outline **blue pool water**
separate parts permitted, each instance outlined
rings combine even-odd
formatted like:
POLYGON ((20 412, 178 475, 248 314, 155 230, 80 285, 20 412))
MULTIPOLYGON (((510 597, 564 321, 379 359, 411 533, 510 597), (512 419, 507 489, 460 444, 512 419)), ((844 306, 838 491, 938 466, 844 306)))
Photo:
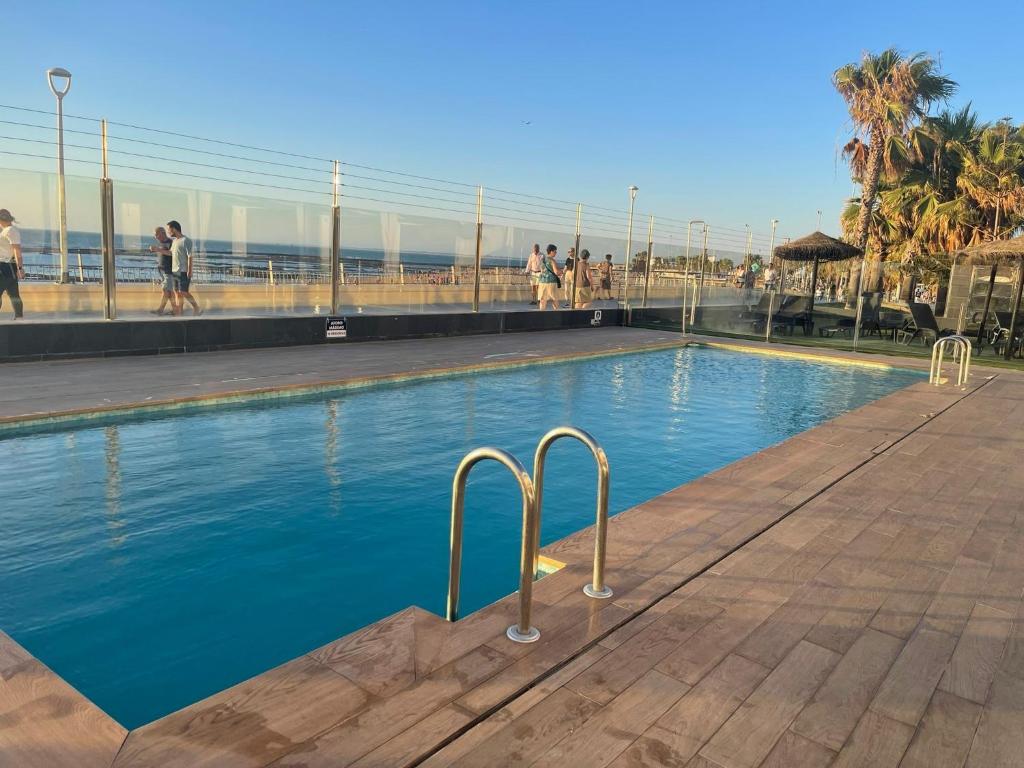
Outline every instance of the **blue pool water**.
MULTIPOLYGON (((919 379, 916 373, 831 366, 702 348, 689 348, 438 379, 251 406, 155 417, 0 439, 0 525, 0 627, 127 727, 135 727, 310 650, 413 603, 442 614, 446 591, 451 477, 459 458, 476 446, 507 447, 529 467, 537 439, 551 427, 567 423, 590 430, 605 447, 612 467, 611 508, 615 513, 919 379)), ((520 512, 515 484, 505 470, 488 461, 471 474, 466 513, 462 615, 516 590, 520 512)), ((593 461, 580 445, 565 440, 552 447, 546 476, 543 542, 550 542, 592 523, 595 487, 593 461)))

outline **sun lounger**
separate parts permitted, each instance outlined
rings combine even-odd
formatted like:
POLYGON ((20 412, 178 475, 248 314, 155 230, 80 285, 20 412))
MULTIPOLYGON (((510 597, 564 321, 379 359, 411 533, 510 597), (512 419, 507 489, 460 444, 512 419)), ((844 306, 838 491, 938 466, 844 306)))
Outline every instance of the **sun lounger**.
POLYGON ((923 344, 933 344, 943 333, 938 326, 933 310, 929 304, 912 302, 908 305, 912 316, 905 328, 896 331, 896 341, 908 345, 915 339, 920 339, 923 344))

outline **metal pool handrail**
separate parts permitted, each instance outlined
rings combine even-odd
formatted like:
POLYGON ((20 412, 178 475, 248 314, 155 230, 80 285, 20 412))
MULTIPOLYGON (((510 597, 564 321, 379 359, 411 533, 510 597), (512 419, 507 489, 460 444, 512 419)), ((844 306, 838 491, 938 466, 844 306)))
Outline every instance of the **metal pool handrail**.
POLYGON ((959 352, 959 365, 956 385, 961 386, 967 383, 970 372, 973 350, 970 340, 961 335, 951 335, 937 340, 933 346, 929 376, 929 383, 939 385, 941 381, 941 367, 946 347, 951 345, 954 358, 955 360, 959 352))
POLYGON ((465 491, 469 471, 478 463, 485 460, 495 460, 507 467, 515 477, 521 490, 523 523, 520 570, 519 623, 509 627, 506 633, 510 640, 522 643, 536 642, 540 635, 540 631, 530 625, 533 580, 534 576, 533 564, 537 522, 534 485, 525 467, 512 455, 505 450, 489 447, 474 449, 462 459, 454 475, 453 484, 450 547, 450 568, 446 615, 447 620, 451 622, 457 620, 461 569, 465 491))
POLYGON ((594 563, 592 584, 586 585, 583 590, 586 595, 595 598, 610 598, 614 592, 604 583, 604 573, 606 553, 609 484, 610 476, 609 464, 605 452, 596 440, 587 431, 571 426, 561 426, 553 429, 543 436, 538 445, 535 456, 533 480, 536 496, 536 510, 532 556, 533 575, 538 575, 539 557, 539 541, 541 522, 544 469, 544 465, 548 449, 557 440, 564 437, 571 437, 581 442, 589 448, 597 463, 598 475, 594 563))

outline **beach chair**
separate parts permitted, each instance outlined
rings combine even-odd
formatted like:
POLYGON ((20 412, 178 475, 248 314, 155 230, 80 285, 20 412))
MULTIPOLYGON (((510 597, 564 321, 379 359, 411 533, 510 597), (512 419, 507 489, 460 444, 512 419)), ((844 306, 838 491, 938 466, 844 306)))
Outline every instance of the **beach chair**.
POLYGON ((1011 356, 1015 354, 1020 357, 1022 337, 1021 318, 1018 318, 1018 326, 1012 342, 1009 339, 1012 316, 1011 312, 1005 311, 994 311, 995 322, 989 333, 989 342, 997 356, 1001 354, 1006 344, 1012 343, 1011 356))
POLYGON ((790 297, 782 296, 777 296, 773 299, 769 293, 765 292, 760 297, 759 302, 748 310, 740 313, 739 320, 750 324, 751 328, 756 332, 764 329, 769 309, 769 304, 771 304, 773 310, 779 308, 780 302, 790 297))
POLYGON ((883 294, 880 292, 866 292, 862 294, 863 301, 861 315, 861 335, 869 335, 876 332, 881 339, 882 336, 882 329, 880 321, 883 294))
POLYGON ((919 338, 924 345, 933 344, 943 333, 938 326, 933 310, 929 304, 914 302, 910 302, 909 306, 911 317, 904 328, 896 331, 896 341, 908 345, 915 339, 919 338))
MULTIPOLYGON (((882 297, 881 292, 867 292, 862 294, 863 302, 861 314, 861 336, 877 333, 881 338, 882 334, 882 326, 880 320, 882 297)), ((819 335, 823 337, 831 337, 841 334, 846 337, 850 335, 856 323, 855 318, 844 318, 837 319, 836 324, 819 328, 819 335)))
POLYGON ((813 331, 813 320, 811 311, 810 296, 793 296, 787 297, 788 301, 784 302, 779 311, 773 314, 771 321, 774 327, 784 328, 789 335, 793 335, 796 325, 803 327, 804 335, 810 335, 813 331))

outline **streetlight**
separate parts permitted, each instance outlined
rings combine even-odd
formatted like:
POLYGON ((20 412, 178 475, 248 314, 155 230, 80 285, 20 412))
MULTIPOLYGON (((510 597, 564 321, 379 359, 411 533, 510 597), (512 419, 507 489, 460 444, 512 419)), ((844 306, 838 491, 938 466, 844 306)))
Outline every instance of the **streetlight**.
POLYGON ((744 266, 749 269, 752 253, 752 231, 749 224, 744 224, 747 231, 747 240, 745 257, 744 262, 744 266))
POLYGON ((64 170, 63 121, 62 101, 70 89, 72 75, 68 70, 58 67, 48 69, 47 74, 48 84, 57 101, 57 131, 58 199, 60 239, 60 275, 59 282, 68 283, 68 252, 66 206, 64 170))
POLYGON ((628 189, 630 200, 627 234, 627 242, 625 262, 625 305, 628 310, 629 304, 629 298, 628 294, 629 286, 629 273, 632 242, 632 236, 634 205, 638 187, 632 184, 628 189))

